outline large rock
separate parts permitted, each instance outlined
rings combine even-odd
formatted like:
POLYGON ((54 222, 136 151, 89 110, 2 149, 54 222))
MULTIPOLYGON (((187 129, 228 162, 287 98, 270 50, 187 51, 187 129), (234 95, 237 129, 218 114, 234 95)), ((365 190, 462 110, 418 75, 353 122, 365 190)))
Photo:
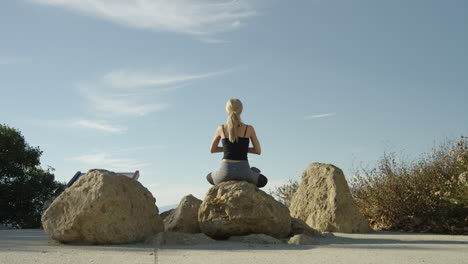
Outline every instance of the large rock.
POLYGON ((290 207, 291 215, 304 221, 311 227, 322 232, 342 232, 347 233, 358 232, 360 233, 372 231, 368 223, 359 211, 352 198, 347 182, 341 169, 330 164, 316 163, 312 163, 303 173, 300 184, 295 194, 292 199, 290 207))
POLYGON ((237 235, 245 235, 257 233, 263 233, 278 238, 283 238, 288 236, 291 226, 291 220, 288 208, 252 184, 247 182, 239 181, 228 181, 216 185, 209 190, 199 210, 198 218, 200 226, 202 232, 214 238, 225 238, 237 235))
POLYGON ((155 233, 164 231, 164 223, 158 214, 158 210, 155 204, 155 199, 149 191, 140 183, 125 176, 104 170, 91 170, 58 196, 42 216, 42 222, 45 232, 53 239, 65 243, 76 243, 80 242, 96 244, 122 244, 138 242, 155 233))
POLYGON ((198 211, 202 201, 198 199, 191 195, 183 197, 183 198, 176 209, 170 213, 167 217, 164 218, 165 228, 166 231, 176 232, 195 233, 201 233, 200 228, 198 222, 198 211))

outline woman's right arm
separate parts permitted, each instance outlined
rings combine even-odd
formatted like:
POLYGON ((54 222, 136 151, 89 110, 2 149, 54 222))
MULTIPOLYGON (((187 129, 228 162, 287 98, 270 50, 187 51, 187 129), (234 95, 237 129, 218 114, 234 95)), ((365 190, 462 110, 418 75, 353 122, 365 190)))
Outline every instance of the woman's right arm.
POLYGON ((248 149, 248 152, 253 154, 257 154, 260 155, 261 153, 261 147, 258 139, 254 128, 253 126, 249 126, 250 130, 250 136, 252 143, 253 147, 248 149))
POLYGON ((223 148, 218 146, 221 138, 221 126, 218 126, 217 131, 216 129, 215 135, 212 141, 211 145, 210 152, 213 153, 223 152, 223 148))

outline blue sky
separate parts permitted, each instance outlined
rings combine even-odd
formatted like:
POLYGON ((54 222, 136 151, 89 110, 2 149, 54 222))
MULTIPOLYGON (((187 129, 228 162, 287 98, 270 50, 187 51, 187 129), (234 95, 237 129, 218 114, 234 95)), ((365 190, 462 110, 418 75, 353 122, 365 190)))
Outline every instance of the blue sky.
POLYGON ((229 98, 239 98, 244 104, 243 121, 255 126, 263 151, 261 156, 250 155, 251 165, 259 167, 270 180, 270 187, 298 178, 310 162, 334 163, 350 176, 352 168, 364 164, 373 165, 385 151, 397 151, 413 157, 430 150, 435 142, 468 134, 468 2, 461 0, 439 1, 420 0, 298 1, 260 0, 220 1, 202 0, 115 0, 18 0, 0 2, 0 122, 19 129, 29 143, 43 149, 42 166, 53 166, 58 180, 68 181, 75 172, 98 168, 120 171, 141 170, 140 180, 156 197, 158 206, 176 204, 182 196, 191 193, 201 199, 209 188, 204 176, 219 166, 221 154, 209 154, 209 148, 216 126, 225 122, 224 105, 229 98))

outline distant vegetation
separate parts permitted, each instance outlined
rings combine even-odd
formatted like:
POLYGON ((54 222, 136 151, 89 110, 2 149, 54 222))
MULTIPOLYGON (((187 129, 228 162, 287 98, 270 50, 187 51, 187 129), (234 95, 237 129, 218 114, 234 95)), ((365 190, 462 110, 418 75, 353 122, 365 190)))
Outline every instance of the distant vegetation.
POLYGON ((375 168, 369 169, 361 169, 355 172, 355 177, 351 182, 351 191, 356 202, 361 211, 375 229, 385 229, 418 232, 449 233, 458 234, 467 233, 464 229, 468 224, 468 142, 467 138, 462 136, 459 140, 449 140, 434 148, 431 154, 426 154, 414 161, 405 160, 401 158, 397 161, 397 157, 394 153, 385 155, 380 160, 375 168))
POLYGON ((42 151, 37 147, 30 146, 25 140, 20 131, 0 124, 0 225, 16 228, 38 228, 41 224, 41 216, 46 202, 63 191, 65 184, 55 181, 52 167, 46 170, 39 167, 42 151))
MULTIPOLYGON (((374 229, 399 230, 397 231, 466 234, 468 223, 468 138, 462 136, 460 139, 447 140, 439 146, 434 148, 431 154, 424 154, 414 161, 399 159, 395 153, 385 154, 374 168, 361 168, 354 171, 354 176, 350 182, 350 189, 356 204, 374 229)), ((299 183, 294 179, 276 188, 269 193, 288 207, 299 183)))
POLYGON ((270 191, 269 194, 271 195, 278 201, 289 207, 293 196, 297 190, 299 186, 299 181, 290 179, 288 183, 279 186, 270 191))

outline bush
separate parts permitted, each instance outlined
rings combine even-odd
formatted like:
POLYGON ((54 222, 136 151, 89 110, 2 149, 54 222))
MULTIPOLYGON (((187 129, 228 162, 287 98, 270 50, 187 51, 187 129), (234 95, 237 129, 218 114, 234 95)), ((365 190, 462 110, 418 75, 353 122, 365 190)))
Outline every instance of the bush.
POLYGON ((293 196, 297 190, 299 184, 297 180, 291 180, 290 178, 289 182, 278 187, 276 187, 271 191, 268 193, 271 195, 277 200, 282 203, 289 208, 291 201, 293 196))
POLYGON ((468 139, 462 136, 459 140, 449 140, 434 149, 430 155, 426 154, 415 161, 401 160, 397 162, 395 153, 385 154, 374 169, 361 169, 355 172, 355 176, 351 181, 351 191, 359 209, 368 220, 374 229, 383 229, 422 232, 447 233, 458 234, 467 233, 464 229, 468 220, 468 139))

